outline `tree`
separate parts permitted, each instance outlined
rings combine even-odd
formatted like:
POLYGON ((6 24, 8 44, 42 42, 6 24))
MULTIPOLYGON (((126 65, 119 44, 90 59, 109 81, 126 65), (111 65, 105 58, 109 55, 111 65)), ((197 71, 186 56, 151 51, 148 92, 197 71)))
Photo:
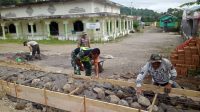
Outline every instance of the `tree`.
POLYGON ((183 10, 175 8, 169 8, 167 11, 167 13, 177 17, 179 22, 180 20, 181 22, 182 18, 183 10))
POLYGON ((147 22, 152 22, 157 21, 160 15, 159 13, 152 11, 154 10, 144 9, 139 9, 124 7, 122 7, 121 10, 121 14, 128 15, 141 16, 142 17, 142 21, 147 22))
POLYGON ((0 6, 5 5, 12 5, 17 3, 17 1, 15 0, 0 0, 0 6))
POLYGON ((35 0, 21 0, 22 3, 31 3, 35 2, 35 0))

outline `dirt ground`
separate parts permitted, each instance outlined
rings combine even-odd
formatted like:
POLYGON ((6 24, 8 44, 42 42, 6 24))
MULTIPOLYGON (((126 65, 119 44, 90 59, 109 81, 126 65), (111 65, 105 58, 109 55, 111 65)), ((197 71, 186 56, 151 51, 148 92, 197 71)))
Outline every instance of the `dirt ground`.
MULTIPOLYGON (((164 57, 168 57, 169 56, 169 52, 182 42, 182 40, 179 35, 175 35, 175 33, 164 33, 159 30, 160 29, 152 28, 146 28, 143 33, 136 33, 128 35, 127 37, 118 39, 117 42, 105 43, 97 44, 93 44, 90 46, 100 48, 101 52, 101 56, 110 55, 111 55, 115 58, 111 59, 106 59, 104 63, 104 72, 99 75, 102 77, 108 77, 113 75, 114 74, 127 74, 125 73, 137 74, 142 66, 144 65, 149 58, 151 53, 159 52, 160 53, 164 55, 164 57)), ((45 57, 40 61, 38 61, 30 62, 52 71, 62 72, 66 72, 68 74, 72 74, 73 72, 70 61, 70 54, 72 50, 76 48, 76 45, 40 45, 41 51, 41 53, 45 55, 45 57)), ((28 51, 28 48, 18 44, 1 44, 0 47, 0 53, 18 52, 23 51, 28 51)), ((13 105, 15 104, 8 103, 4 101, 0 100, 0 112, 19 112, 15 110, 14 111, 13 105)))
MULTIPOLYGON (((110 55, 111 55, 115 58, 111 59, 106 59, 104 63, 104 67, 105 71, 101 73, 101 77, 107 76, 109 75, 116 74, 137 73, 139 70, 145 63, 149 58, 151 53, 159 52, 160 53, 164 55, 165 57, 169 55, 169 51, 170 51, 178 45, 182 40, 179 35, 175 35, 174 33, 162 33, 159 29, 153 28, 146 28, 143 33, 137 33, 131 34, 122 39, 122 38, 118 39, 117 42, 108 43, 94 44, 91 45, 93 48, 96 47, 100 48, 101 52, 101 56, 110 55)), ((37 61, 31 62, 31 63, 42 66, 42 67, 59 72, 65 72, 72 75, 73 71, 70 61, 70 54, 72 50, 76 48, 76 45, 40 45, 41 51, 41 53, 45 55, 45 56, 41 61, 37 61)), ((0 53, 17 52, 24 51, 28 51, 28 48, 18 44, 1 44, 0 47, 0 53)))

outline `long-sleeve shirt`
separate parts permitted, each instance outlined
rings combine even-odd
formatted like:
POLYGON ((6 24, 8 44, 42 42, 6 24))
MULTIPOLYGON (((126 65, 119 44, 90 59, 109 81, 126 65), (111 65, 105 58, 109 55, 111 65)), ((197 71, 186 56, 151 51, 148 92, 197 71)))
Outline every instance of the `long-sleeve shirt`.
POLYGON ((152 66, 151 62, 147 62, 143 68, 142 67, 141 71, 137 77, 136 82, 136 87, 141 87, 141 85, 145 76, 148 74, 150 74, 152 77, 152 81, 159 84, 171 83, 171 85, 176 78, 177 74, 177 73, 175 69, 171 63, 168 59, 163 58, 161 62, 161 63, 160 67, 155 70, 152 66))

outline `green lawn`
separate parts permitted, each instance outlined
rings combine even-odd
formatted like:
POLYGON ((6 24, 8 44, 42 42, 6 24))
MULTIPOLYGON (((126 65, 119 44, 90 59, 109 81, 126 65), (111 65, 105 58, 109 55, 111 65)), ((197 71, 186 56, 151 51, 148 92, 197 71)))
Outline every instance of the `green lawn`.
MULTIPOLYGON (((60 45, 65 44, 76 44, 76 41, 66 40, 38 40, 37 42, 40 44, 49 44, 47 45, 55 44, 59 44, 57 45, 62 44, 60 45)), ((26 40, 18 39, 8 39, 4 40, 0 40, 0 44, 6 44, 10 43, 19 44, 24 44, 22 43, 26 40)))

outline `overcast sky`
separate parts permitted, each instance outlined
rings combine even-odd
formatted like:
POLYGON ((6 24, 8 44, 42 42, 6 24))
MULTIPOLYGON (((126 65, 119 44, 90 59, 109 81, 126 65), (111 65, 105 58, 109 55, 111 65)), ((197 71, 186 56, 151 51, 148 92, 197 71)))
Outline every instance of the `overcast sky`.
POLYGON ((177 7, 184 3, 193 1, 197 1, 195 0, 110 0, 112 1, 126 6, 130 7, 141 8, 146 9, 144 8, 155 10, 153 11, 162 12, 166 12, 168 8, 179 8, 177 7))

